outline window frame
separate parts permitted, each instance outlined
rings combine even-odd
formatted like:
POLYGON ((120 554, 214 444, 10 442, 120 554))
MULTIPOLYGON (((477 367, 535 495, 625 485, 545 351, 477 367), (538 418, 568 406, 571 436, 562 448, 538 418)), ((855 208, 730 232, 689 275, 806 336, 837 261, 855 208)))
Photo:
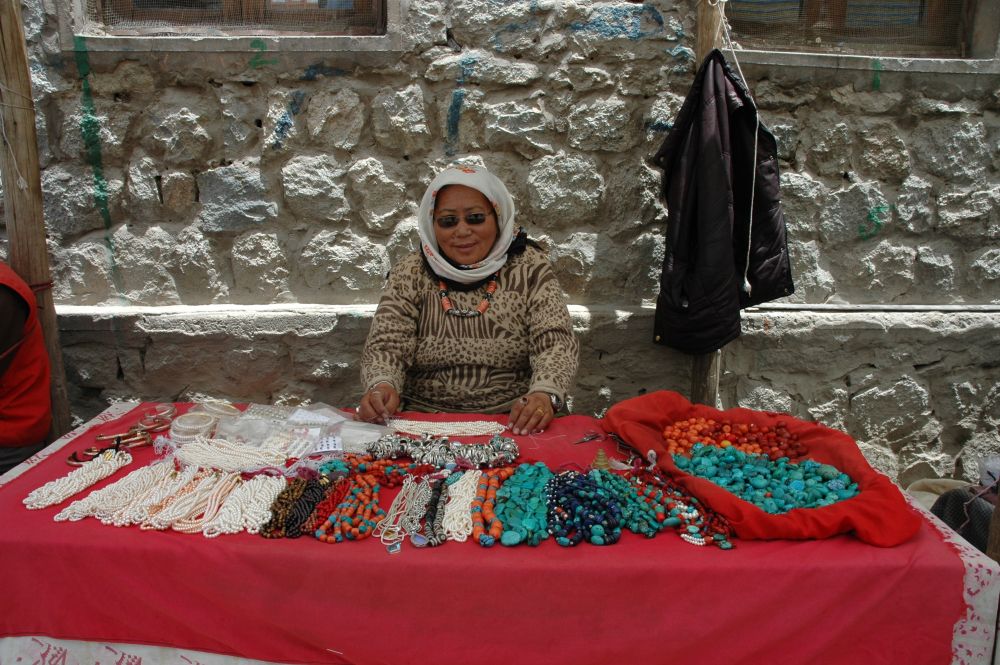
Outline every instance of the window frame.
POLYGON ((260 53, 311 53, 350 56, 350 60, 358 60, 360 55, 369 54, 374 59, 365 62, 388 63, 402 55, 405 50, 402 25, 402 2, 398 0, 386 0, 385 15, 385 35, 327 35, 269 34, 265 31, 257 31, 252 34, 208 35, 197 33, 166 36, 118 35, 96 35, 77 27, 88 24, 85 13, 85 0, 57 0, 60 48, 65 54, 77 50, 77 39, 83 37, 88 52, 119 53, 180 53, 185 52, 235 54, 260 53))

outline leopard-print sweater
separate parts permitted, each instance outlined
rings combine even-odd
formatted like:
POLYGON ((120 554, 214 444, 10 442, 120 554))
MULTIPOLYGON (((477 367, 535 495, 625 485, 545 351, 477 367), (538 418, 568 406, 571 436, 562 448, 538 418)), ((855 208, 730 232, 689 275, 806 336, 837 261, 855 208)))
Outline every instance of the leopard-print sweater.
MULTIPOLYGON (((543 251, 529 246, 522 254, 511 256, 501 270, 497 288, 485 315, 468 318, 445 314, 440 299, 438 281, 430 276, 419 251, 407 255, 390 271, 387 286, 382 296, 361 358, 361 378, 366 389, 386 380, 396 388, 409 409, 452 412, 493 413, 508 412, 514 401, 526 393, 540 391, 552 393, 564 401, 579 364, 579 347, 559 284, 543 251)), ((456 309, 475 309, 485 296, 487 286, 468 292, 449 291, 449 296, 456 309)))

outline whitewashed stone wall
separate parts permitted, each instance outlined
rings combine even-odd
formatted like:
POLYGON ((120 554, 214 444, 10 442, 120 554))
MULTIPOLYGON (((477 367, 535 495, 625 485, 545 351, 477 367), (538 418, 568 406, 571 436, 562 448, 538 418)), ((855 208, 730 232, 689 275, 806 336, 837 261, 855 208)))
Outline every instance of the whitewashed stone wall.
MULTIPOLYGON (((143 53, 70 52, 60 49, 51 3, 31 0, 23 6, 32 62, 50 249, 75 413, 82 419, 118 398, 183 399, 211 395, 238 400, 353 403, 359 395, 358 354, 388 268, 416 245, 415 211, 425 186, 437 171, 456 159, 485 164, 507 182, 528 231, 550 252, 584 344, 583 364, 572 397, 575 412, 600 413, 615 401, 660 388, 688 390, 689 358, 650 344, 666 212, 657 199, 659 172, 646 165, 672 123, 693 77, 693 5, 686 2, 418 0, 403 3, 403 53, 366 59, 315 53, 143 53), (91 66, 84 89, 78 64, 91 66)), ((985 305, 1000 303, 1000 127, 997 76, 898 73, 743 65, 764 117, 778 137, 784 199, 797 292, 789 301, 800 304, 985 305)), ((873 461, 899 480, 968 474, 975 467, 962 456, 999 447, 997 313, 852 314, 818 311, 750 313, 741 339, 726 349, 722 404, 781 410, 843 428, 860 440, 873 461)))

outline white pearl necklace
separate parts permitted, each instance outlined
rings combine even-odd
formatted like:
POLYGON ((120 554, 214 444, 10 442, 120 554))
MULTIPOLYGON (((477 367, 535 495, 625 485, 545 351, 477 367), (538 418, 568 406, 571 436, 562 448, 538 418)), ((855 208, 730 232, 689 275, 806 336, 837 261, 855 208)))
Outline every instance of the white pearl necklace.
POLYGON ((204 505, 196 504, 190 509, 187 516, 174 522, 171 526, 173 530, 185 533, 198 533, 202 531, 205 525, 213 520, 217 515, 224 502, 238 484, 242 483, 240 473, 230 473, 219 476, 204 500, 204 505))
POLYGON ((399 432, 415 435, 429 434, 433 436, 490 436, 504 433, 507 429, 499 423, 491 421, 445 422, 434 422, 410 420, 399 418, 393 418, 388 421, 388 426, 399 432))
POLYGON ((406 536, 420 532, 420 518, 425 513, 431 494, 430 484, 424 479, 414 480, 412 475, 407 475, 404 479, 402 489, 392 503, 384 519, 376 526, 374 534, 379 536, 383 545, 391 546, 404 540, 406 536))
POLYGON ((179 472, 173 471, 173 463, 166 462, 161 466, 168 466, 172 471, 164 477, 152 488, 136 500, 131 509, 127 511, 115 522, 116 526, 140 525, 149 519, 151 510, 155 507, 159 506, 169 498, 191 482, 199 471, 198 467, 188 467, 179 472))
POLYGON ((459 480, 449 487, 449 500, 445 507, 444 521, 443 522, 448 539, 463 542, 471 535, 473 528, 471 508, 482 472, 478 470, 471 470, 465 472, 459 480))
POLYGON ((202 533, 206 538, 214 538, 223 534, 234 534, 246 529, 248 533, 254 534, 259 533, 260 527, 270 519, 271 515, 270 507, 286 484, 285 478, 278 476, 265 476, 261 475, 241 483, 229 496, 216 516, 204 525, 202 533))
POLYGON ((161 478, 172 472, 172 465, 158 464, 137 469, 118 481, 100 490, 92 492, 84 499, 75 501, 55 516, 54 521, 77 521, 89 517, 95 517, 106 525, 114 524, 117 516, 130 509, 138 497, 144 494, 157 484, 161 478))
POLYGON ((217 475, 209 471, 199 470, 192 481, 160 503, 152 506, 148 509, 149 517, 139 526, 143 530, 164 530, 175 522, 188 516, 193 507, 204 501, 218 479, 217 475))
POLYGON ((121 468, 131 463, 132 457, 126 450, 106 450, 70 473, 66 476, 48 483, 30 493, 23 501, 27 508, 34 510, 41 509, 58 504, 114 473, 121 468))
POLYGON ((211 439, 199 436, 195 440, 179 448, 176 453, 178 459, 185 464, 230 472, 248 470, 255 470, 266 467, 283 467, 286 459, 284 451, 277 442, 267 442, 259 447, 221 439, 211 439))

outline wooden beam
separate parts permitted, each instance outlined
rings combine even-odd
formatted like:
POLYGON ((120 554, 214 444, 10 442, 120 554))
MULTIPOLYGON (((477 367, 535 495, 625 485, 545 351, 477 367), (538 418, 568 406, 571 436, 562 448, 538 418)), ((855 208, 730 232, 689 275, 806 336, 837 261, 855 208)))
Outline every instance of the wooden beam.
POLYGON ((724 20, 723 9, 724 2, 720 0, 715 5, 709 4, 709 0, 697 0, 696 47, 696 68, 700 66, 706 56, 715 48, 721 48, 723 44, 723 30, 722 21, 724 20))
POLYGON ((719 393, 719 379, 721 367, 721 350, 712 353, 692 356, 691 395, 690 401, 695 404, 701 404, 716 407, 719 393))
MULTIPOLYGON (((698 68, 712 49, 723 47, 723 26, 724 16, 723 11, 724 3, 720 0, 714 5, 707 0, 697 0, 696 56, 698 68)), ((716 407, 719 390, 719 383, 721 351, 693 356, 692 367, 691 402, 716 407)))
MULTIPOLYGON (((0 0, 0 82, 4 87, 0 92, 0 117, 9 145, 0 138, 0 169, 4 194, 9 251, 8 264, 27 284, 42 284, 51 281, 47 250, 37 145, 34 104, 19 0, 0 0), (21 177, 26 185, 24 190, 18 184, 21 177)), ((64 365, 51 289, 46 288, 36 292, 40 320, 51 367, 52 422, 49 442, 71 430, 64 365)))

